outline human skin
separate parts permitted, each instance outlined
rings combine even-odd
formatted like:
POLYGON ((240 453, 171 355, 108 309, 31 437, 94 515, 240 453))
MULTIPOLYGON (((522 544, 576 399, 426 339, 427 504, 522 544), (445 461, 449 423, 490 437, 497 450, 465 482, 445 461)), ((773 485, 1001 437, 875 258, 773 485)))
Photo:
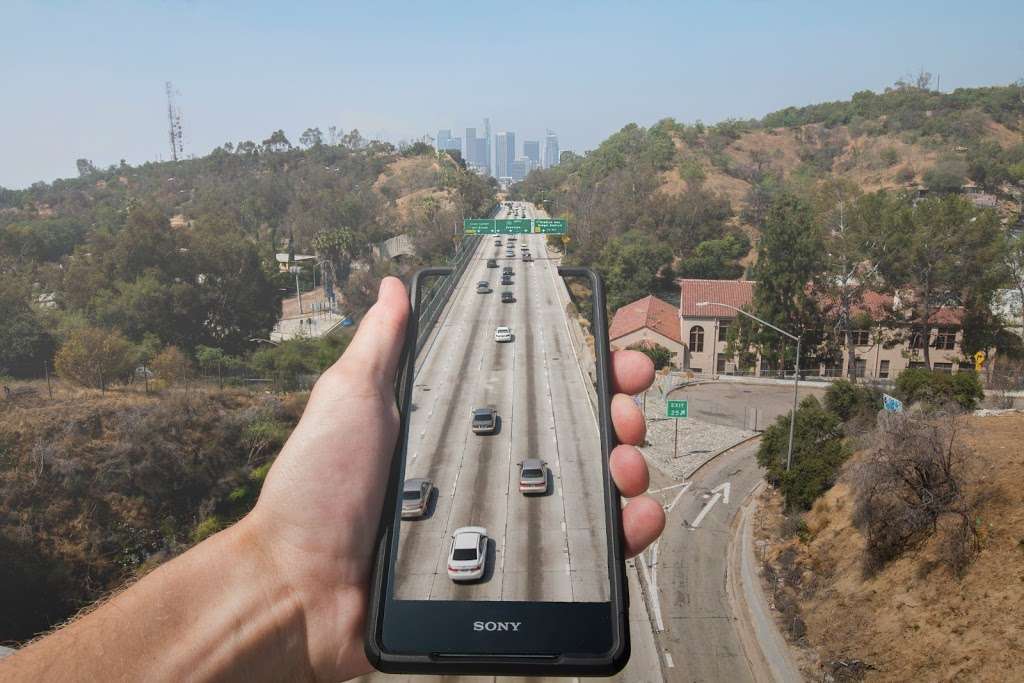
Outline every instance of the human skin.
MULTIPOLYGON (((318 381, 300 421, 272 466, 254 509, 240 521, 155 570, 129 588, 0 663, 0 678, 6 681, 29 681, 346 680, 372 670, 364 655, 363 638, 375 537, 398 426, 394 381, 409 311, 408 295, 399 279, 384 279, 375 305, 368 311, 346 352, 318 381)), ((650 360, 641 353, 623 350, 612 355, 612 419, 620 444, 611 453, 610 470, 619 491, 629 500, 622 511, 627 554, 635 555, 661 534, 665 519, 661 505, 643 494, 649 485, 646 462, 635 447, 645 436, 644 418, 629 396, 649 387, 655 375, 650 360)))

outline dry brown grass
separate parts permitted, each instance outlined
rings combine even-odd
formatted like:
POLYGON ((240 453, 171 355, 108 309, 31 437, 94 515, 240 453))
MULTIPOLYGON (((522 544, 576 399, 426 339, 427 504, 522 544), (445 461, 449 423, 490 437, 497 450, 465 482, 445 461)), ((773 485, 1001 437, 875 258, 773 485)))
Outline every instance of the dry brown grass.
POLYGON ((864 537, 852 525, 852 491, 842 482, 823 496, 806 516, 809 543, 774 537, 769 555, 777 560, 785 552, 796 549, 802 578, 798 599, 808 643, 817 651, 824 665, 836 659, 859 659, 871 665, 865 680, 892 681, 926 680, 931 681, 961 680, 996 681, 1019 680, 1020 663, 1024 658, 1024 530, 1024 456, 1020 444, 1024 428, 1024 415, 966 419, 965 440, 976 452, 981 466, 979 484, 995 492, 982 505, 975 521, 982 540, 981 552, 960 579, 941 565, 943 549, 937 536, 914 551, 890 563, 870 579, 863 576, 864 537))

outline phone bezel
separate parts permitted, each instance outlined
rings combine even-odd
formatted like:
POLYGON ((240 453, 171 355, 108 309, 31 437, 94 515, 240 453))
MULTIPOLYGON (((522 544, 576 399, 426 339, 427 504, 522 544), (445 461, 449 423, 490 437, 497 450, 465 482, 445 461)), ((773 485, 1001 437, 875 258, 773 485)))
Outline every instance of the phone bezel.
POLYGON ((410 294, 413 307, 395 391, 401 417, 401 426, 391 467, 376 547, 364 649, 371 664, 383 672, 482 675, 610 675, 622 669, 629 657, 628 594, 625 571, 620 496, 611 480, 608 458, 617 441, 611 426, 609 356, 603 283, 591 269, 558 267, 559 276, 588 278, 593 292, 593 326, 597 374, 598 420, 601 446, 609 575, 609 602, 414 601, 393 599, 392 559, 397 553, 396 527, 400 524, 399 482, 403 480, 409 419, 405 406, 411 404, 421 285, 423 278, 451 274, 452 268, 425 268, 415 273, 410 294), (472 630, 474 621, 518 621, 530 627, 495 638, 491 633, 472 630))

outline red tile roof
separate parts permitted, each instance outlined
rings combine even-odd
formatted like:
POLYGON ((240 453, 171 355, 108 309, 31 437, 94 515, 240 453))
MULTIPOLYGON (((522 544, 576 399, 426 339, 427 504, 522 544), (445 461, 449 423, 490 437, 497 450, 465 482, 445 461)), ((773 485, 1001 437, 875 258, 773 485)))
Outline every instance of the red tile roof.
POLYGON ((613 340, 640 329, 647 328, 677 342, 682 343, 680 326, 675 307, 652 295, 630 303, 616 310, 609 331, 609 338, 613 340))
MULTIPOLYGON (((894 297, 889 294, 870 291, 866 291, 863 295, 861 304, 852 307, 852 312, 855 316, 866 313, 873 321, 901 320, 906 307, 894 311, 894 297)), ((930 324, 945 326, 961 326, 964 313, 964 308, 944 306, 931 313, 930 324)), ((827 314, 832 300, 823 297, 820 302, 823 309, 827 314)))
POLYGON ((680 279, 676 281, 680 287, 680 300, 679 315, 683 317, 718 318, 733 318, 738 315, 734 310, 721 306, 707 306, 699 307, 695 304, 702 302, 716 302, 741 308, 751 303, 755 281, 736 280, 680 279))

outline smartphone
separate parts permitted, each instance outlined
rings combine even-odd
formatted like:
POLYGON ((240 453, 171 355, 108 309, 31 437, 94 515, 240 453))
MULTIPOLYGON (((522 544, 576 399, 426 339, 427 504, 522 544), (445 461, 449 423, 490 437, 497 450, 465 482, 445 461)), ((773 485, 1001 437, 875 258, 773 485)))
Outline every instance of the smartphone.
MULTIPOLYGON (((368 660, 382 672, 451 675, 612 675, 625 666, 629 656, 628 606, 619 495, 610 478, 608 458, 615 441, 611 425, 607 329, 602 282, 592 270, 559 268, 548 259, 514 260, 486 239, 462 273, 440 268, 419 271, 411 288, 413 311, 396 393, 401 415, 401 429, 391 469, 376 551, 365 642, 368 660)), ((543 252, 543 235, 522 236, 523 243, 543 252)))

